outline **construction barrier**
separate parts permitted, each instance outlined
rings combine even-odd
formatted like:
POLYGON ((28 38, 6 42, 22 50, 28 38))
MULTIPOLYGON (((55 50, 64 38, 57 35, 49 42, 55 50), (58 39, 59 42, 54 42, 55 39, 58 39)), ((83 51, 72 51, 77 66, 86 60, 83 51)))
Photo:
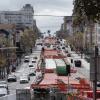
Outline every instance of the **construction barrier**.
MULTIPOLYGON (((85 90, 91 90, 89 85, 88 84, 84 85, 78 84, 71 84, 71 88, 73 89, 77 89, 82 90, 80 89, 85 90)), ((58 86, 63 87, 69 88, 68 87, 68 85, 64 84, 38 84, 40 85, 31 84, 31 88, 32 86, 33 88, 37 86, 38 87, 47 86, 45 87, 51 86, 51 85, 55 87, 60 87, 58 86)))
POLYGON ((91 98, 89 98, 81 96, 75 96, 67 95, 67 98, 65 99, 70 100, 94 100, 91 98))

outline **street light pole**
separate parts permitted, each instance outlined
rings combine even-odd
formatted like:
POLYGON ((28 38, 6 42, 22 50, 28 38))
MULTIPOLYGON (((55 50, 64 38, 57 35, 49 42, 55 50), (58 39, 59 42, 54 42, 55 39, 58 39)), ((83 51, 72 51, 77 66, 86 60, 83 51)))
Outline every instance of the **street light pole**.
POLYGON ((94 61, 95 65, 94 71, 94 75, 93 88, 93 100, 96 100, 97 98, 97 93, 96 95, 97 87, 97 69, 98 63, 97 65, 98 61, 97 63, 98 59, 98 46, 95 46, 95 57, 94 61))

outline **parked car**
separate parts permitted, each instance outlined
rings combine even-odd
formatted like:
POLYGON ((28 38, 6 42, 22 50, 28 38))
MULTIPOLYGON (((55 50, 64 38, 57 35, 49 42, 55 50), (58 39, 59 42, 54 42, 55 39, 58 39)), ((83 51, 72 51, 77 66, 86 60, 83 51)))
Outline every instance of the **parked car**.
POLYGON ((35 57, 32 58, 37 59, 36 55, 35 57))
POLYGON ((68 53, 67 49, 66 51, 65 49, 65 53, 68 53))
POLYGON ((0 81, 0 88, 7 88, 8 90, 8 86, 6 81, 0 81))
POLYGON ((67 57, 71 57, 71 54, 69 53, 68 52, 67 57))
POLYGON ((33 56, 30 60, 30 63, 36 63, 36 58, 35 60, 33 56))
POLYGON ((30 70, 29 76, 35 76, 36 75, 36 71, 34 70, 30 70))
POLYGON ((31 63, 33 62, 29 63, 29 67, 34 67, 33 63, 31 63))
POLYGON ((25 73, 21 76, 25 77, 24 76, 28 78, 29 82, 30 80, 30 78, 29 73, 25 73))
POLYGON ((85 56, 86 61, 89 62, 90 62, 90 57, 89 56, 85 56))
POLYGON ((100 87, 100 82, 97 82, 97 87, 100 87))
POLYGON ((65 47, 62 47, 62 49, 65 49, 65 47))
POLYGON ((7 89, 5 88, 0 88, 0 97, 4 96, 8 94, 7 91, 7 89))
POLYGON ((7 93, 9 93, 8 86, 7 82, 5 81, 0 81, 0 88, 6 88, 7 89, 7 93))
POLYGON ((24 61, 25 62, 29 62, 29 58, 30 60, 29 56, 25 56, 24 61))
POLYGON ((20 77, 20 84, 27 83, 29 83, 29 78, 25 75, 24 75, 20 77))
POLYGON ((17 81, 17 77, 15 75, 11 74, 9 75, 8 76, 7 81, 10 82, 16 82, 17 81))
POLYGON ((30 62, 35 63, 36 63, 36 60, 33 60, 30 62))
POLYGON ((8 86, 6 81, 0 81, 0 87, 4 87, 7 88, 8 86))

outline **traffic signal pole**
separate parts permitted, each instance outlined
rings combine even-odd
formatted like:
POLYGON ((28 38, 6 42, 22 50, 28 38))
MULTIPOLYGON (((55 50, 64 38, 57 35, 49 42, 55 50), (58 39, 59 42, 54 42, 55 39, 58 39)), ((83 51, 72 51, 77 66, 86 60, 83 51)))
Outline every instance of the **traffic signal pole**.
POLYGON ((97 69, 98 63, 97 65, 98 61, 98 46, 95 46, 95 60, 94 61, 95 65, 94 68, 95 66, 94 71, 94 75, 93 88, 93 100, 97 100, 97 69))

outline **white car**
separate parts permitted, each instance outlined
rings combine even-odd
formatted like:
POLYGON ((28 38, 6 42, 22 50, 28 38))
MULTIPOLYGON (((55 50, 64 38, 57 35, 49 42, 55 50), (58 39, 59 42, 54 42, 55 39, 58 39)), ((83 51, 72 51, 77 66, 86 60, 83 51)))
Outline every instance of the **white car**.
POLYGON ((20 77, 20 84, 26 83, 30 83, 29 82, 28 76, 24 75, 20 77))
POLYGON ((34 67, 33 63, 31 61, 29 64, 29 67, 34 67))
POLYGON ((0 88, 0 97, 7 95, 7 89, 5 88, 0 88))
POLYGON ((16 82, 17 81, 17 77, 13 74, 9 74, 7 80, 9 82, 16 82))
POLYGON ((36 63, 36 60, 33 60, 30 62, 35 63, 36 63))
POLYGON ((29 75, 31 76, 35 76, 36 74, 36 70, 32 68, 30 68, 30 72, 29 75))
POLYGON ((31 58, 30 61, 30 63, 36 63, 36 59, 31 58))
POLYGON ((27 73, 25 73, 21 76, 25 77, 24 76, 28 78, 29 81, 30 79, 29 72, 27 73))
POLYGON ((24 61, 25 62, 29 62, 30 57, 29 56, 25 56, 24 61))
POLYGON ((0 81, 0 88, 4 88, 8 89, 8 86, 6 81, 0 81))
POLYGON ((35 55, 34 59, 38 59, 37 55, 36 57, 35 55))

